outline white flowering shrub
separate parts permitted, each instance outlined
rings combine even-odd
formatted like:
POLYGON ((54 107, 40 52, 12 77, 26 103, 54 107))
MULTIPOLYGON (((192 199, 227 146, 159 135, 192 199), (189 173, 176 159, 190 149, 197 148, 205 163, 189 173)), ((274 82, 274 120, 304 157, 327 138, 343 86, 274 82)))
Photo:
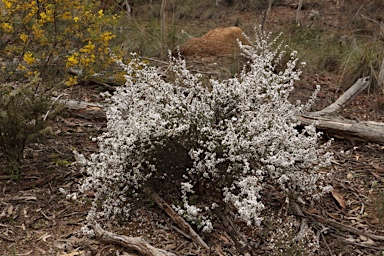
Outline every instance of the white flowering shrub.
POLYGON ((201 74, 193 74, 187 70, 185 61, 171 56, 169 69, 173 75, 172 81, 166 81, 151 67, 134 58, 128 65, 121 64, 127 72, 125 85, 118 88, 109 100, 107 131, 97 138, 99 152, 87 157, 77 153, 77 162, 82 165, 87 176, 80 189, 95 191, 93 206, 88 215, 88 222, 100 219, 118 220, 129 218, 132 199, 138 197, 143 186, 150 186, 157 192, 174 190, 180 201, 174 208, 184 217, 206 231, 211 229, 210 215, 217 209, 232 207, 237 211, 238 217, 247 223, 259 225, 263 219, 263 209, 269 206, 262 196, 272 189, 303 203, 312 203, 331 188, 327 184, 326 174, 319 171, 330 164, 331 154, 327 152, 328 144, 319 145, 319 135, 313 126, 300 127, 298 117, 310 105, 290 104, 288 97, 301 73, 295 51, 293 52, 283 71, 277 72, 275 68, 285 54, 275 40, 269 41, 269 35, 257 31, 254 45, 240 46, 249 61, 239 76, 222 81, 211 79, 209 87, 201 83, 201 74), (191 200, 191 196, 200 197, 198 205, 191 200))

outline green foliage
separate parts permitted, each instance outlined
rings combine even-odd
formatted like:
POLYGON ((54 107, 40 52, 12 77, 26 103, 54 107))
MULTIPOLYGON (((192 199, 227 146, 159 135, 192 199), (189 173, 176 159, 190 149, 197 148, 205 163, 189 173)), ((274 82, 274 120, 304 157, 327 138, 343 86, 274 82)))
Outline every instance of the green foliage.
POLYGON ((299 27, 293 24, 286 29, 282 36, 285 42, 286 40, 290 46, 295 49, 299 49, 299 57, 304 60, 308 64, 307 69, 311 71, 320 70, 331 72, 338 71, 340 66, 340 60, 345 49, 340 43, 338 39, 328 33, 328 32, 316 27, 299 27))
POLYGON ((19 165, 22 163, 24 150, 27 144, 40 139, 47 131, 47 127, 46 123, 43 119, 43 115, 52 107, 51 96, 48 89, 36 74, 29 83, 19 83, 13 82, 0 85, 0 148, 7 163, 6 171, 15 177, 19 176, 19 165))

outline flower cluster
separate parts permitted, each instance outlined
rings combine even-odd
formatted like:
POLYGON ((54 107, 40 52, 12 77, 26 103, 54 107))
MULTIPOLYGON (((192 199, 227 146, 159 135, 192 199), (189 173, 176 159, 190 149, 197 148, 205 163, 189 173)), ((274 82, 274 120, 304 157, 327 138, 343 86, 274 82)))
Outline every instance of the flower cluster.
POLYGON ((113 62, 109 55, 110 42, 115 37, 106 26, 113 23, 116 19, 116 15, 105 15, 97 3, 84 2, 79 0, 73 1, 66 0, 60 1, 50 1, 46 0, 32 1, 3 0, 3 5, 0 17, 0 53, 4 67, 0 71, 1 82, 14 81, 24 77, 29 77, 33 74, 39 72, 44 81, 53 80, 53 72, 60 81, 65 80, 66 85, 71 85, 77 82, 77 77, 71 77, 68 72, 62 72, 70 69, 80 71, 82 76, 87 77, 107 68, 113 62))
POLYGON ((168 183, 180 185, 180 203, 174 207, 180 212, 189 216, 190 221, 202 220, 201 229, 210 230, 211 222, 207 219, 215 207, 234 207, 238 213, 238 217, 247 223, 259 225, 263 220, 263 211, 269 204, 263 197, 271 188, 302 203, 312 203, 331 188, 327 183, 327 172, 324 168, 330 165, 332 155, 327 152, 328 144, 320 145, 318 139, 320 135, 313 126, 301 127, 298 116, 306 110, 307 105, 291 104, 288 100, 288 96, 300 74, 299 64, 294 51, 282 71, 276 71, 276 66, 282 59, 283 53, 281 44, 275 47, 276 40, 270 40, 268 35, 257 30, 254 45, 240 46, 249 61, 238 77, 220 81, 212 79, 209 87, 202 84, 201 74, 193 74, 187 69, 185 61, 180 58, 170 57, 170 70, 174 79, 166 82, 153 68, 133 57, 128 65, 121 64, 127 72, 125 85, 117 89, 109 99, 107 131, 97 138, 100 150, 88 157, 75 153, 87 176, 82 185, 82 190, 96 191, 93 207, 88 216, 88 221, 95 221, 101 218, 116 220, 129 217, 130 199, 138 195, 142 186, 151 186, 155 189, 165 189, 158 184, 168 183), (189 197, 198 196, 196 192, 199 186, 217 196, 210 203, 208 195, 195 206, 189 197))

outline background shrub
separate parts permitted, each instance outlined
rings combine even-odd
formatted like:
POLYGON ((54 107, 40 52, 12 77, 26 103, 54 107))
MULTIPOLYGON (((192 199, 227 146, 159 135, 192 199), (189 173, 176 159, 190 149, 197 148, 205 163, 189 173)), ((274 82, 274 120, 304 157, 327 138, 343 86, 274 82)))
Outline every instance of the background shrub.
POLYGON ((36 74, 29 83, 8 83, 0 85, 0 148, 7 163, 6 169, 7 173, 12 175, 15 179, 19 176, 20 164, 22 163, 24 150, 27 144, 45 137, 43 136, 47 131, 47 124, 43 117, 52 106, 51 94, 49 90, 36 74))

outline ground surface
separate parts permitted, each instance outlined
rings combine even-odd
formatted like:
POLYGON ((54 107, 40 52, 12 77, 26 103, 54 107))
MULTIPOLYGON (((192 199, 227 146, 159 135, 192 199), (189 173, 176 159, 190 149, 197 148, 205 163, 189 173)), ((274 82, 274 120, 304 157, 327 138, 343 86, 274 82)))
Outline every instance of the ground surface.
MULTIPOLYGON (((97 151, 97 146, 90 139, 105 130, 106 120, 98 108, 78 111, 66 110, 54 120, 50 120, 53 134, 46 142, 30 145, 26 152, 26 161, 21 179, 15 181, 2 176, 0 183, 0 255, 132 255, 115 246, 103 244, 83 236, 80 229, 84 223, 89 207, 86 196, 76 201, 66 198, 59 189, 74 191, 78 182, 82 175, 71 164, 74 160, 72 151, 75 149, 81 152, 89 153, 97 151)), ((305 209, 316 215, 325 218, 327 222, 314 218, 309 224, 318 231, 323 231, 319 240, 321 248, 317 255, 382 255, 384 248, 384 145, 337 137, 331 147, 335 155, 333 185, 336 193, 325 196, 315 209, 305 209), (368 236, 355 230, 365 231, 376 236, 368 236), (331 220, 344 226, 331 225, 331 220)), ((179 255, 208 255, 177 231, 176 226, 165 213, 154 206, 149 207, 147 201, 135 210, 136 221, 114 229, 117 233, 132 236, 142 236, 154 246, 172 251, 179 255)), ((304 73, 291 98, 305 101, 310 96, 316 84, 320 84, 322 88, 314 109, 320 109, 330 104, 342 94, 338 90, 339 77, 331 74, 314 74, 304 73)), ((365 93, 358 96, 343 113, 344 117, 357 120, 367 120, 384 122, 384 113, 377 108, 375 95, 365 93)), ((212 255, 239 255, 226 231, 220 229, 202 238, 211 246, 212 255)), ((98 93, 106 89, 103 85, 87 84, 71 89, 71 97, 85 101, 99 101, 98 93)), ((294 19, 296 10, 288 7, 271 10, 271 16, 276 24, 294 19)), ((190 68, 198 70, 212 70, 208 60, 190 60, 190 68)), ((220 68, 214 67, 213 70, 231 73, 228 61, 215 59, 211 63, 218 63, 220 68)), ((253 13, 237 13, 232 15, 238 18, 244 23, 253 13)), ((258 255, 268 255, 270 248, 261 245, 256 251, 258 255)), ((326 134, 325 139, 333 136, 326 134)))

